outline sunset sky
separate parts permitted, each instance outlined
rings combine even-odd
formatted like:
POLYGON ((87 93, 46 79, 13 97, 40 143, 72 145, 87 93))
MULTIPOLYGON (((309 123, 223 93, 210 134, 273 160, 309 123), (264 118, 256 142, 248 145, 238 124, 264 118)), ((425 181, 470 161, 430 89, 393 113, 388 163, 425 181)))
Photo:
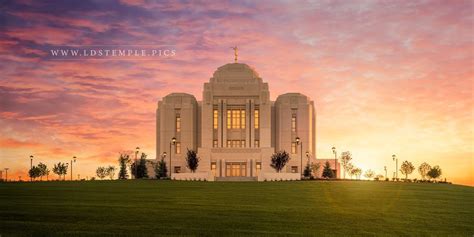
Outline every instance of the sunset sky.
MULTIPOLYGON (((354 158, 353 163, 364 170, 371 169, 378 174, 384 174, 383 167, 387 166, 390 177, 395 167, 391 155, 396 154, 400 161, 409 160, 417 167, 424 161, 442 167, 442 177, 459 184, 474 185, 473 173, 473 116, 474 34, 473 1, 209 1, 205 2, 91 1, 31 1, 2 2, 0 16, 0 169, 9 167, 9 179, 26 179, 30 164, 29 155, 35 155, 34 163, 44 162, 51 168, 54 162, 69 162, 72 156, 78 156, 74 174, 92 177, 98 165, 117 165, 118 152, 139 146, 151 158, 155 158, 155 116, 157 101, 170 92, 184 92, 192 94, 200 101, 204 84, 218 67, 233 61, 232 46, 239 46, 239 61, 252 66, 269 85, 272 100, 285 92, 300 92, 314 99, 317 112, 317 158, 332 158, 331 146, 335 146, 339 152, 350 151, 354 158), (177 50, 175 57, 141 60, 51 60, 48 49, 65 45, 167 45, 177 50)), ((416 170, 410 177, 420 178, 416 170)))

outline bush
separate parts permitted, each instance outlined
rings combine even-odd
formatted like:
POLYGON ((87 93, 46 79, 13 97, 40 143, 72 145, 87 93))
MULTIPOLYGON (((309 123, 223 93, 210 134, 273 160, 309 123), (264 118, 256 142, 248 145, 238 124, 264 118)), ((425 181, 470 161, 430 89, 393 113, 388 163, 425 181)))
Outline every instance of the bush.
POLYGON ((271 158, 271 164, 270 166, 275 169, 275 171, 279 173, 284 167, 288 162, 290 159, 290 158, 289 154, 285 151, 280 151, 278 152, 273 154, 271 158))

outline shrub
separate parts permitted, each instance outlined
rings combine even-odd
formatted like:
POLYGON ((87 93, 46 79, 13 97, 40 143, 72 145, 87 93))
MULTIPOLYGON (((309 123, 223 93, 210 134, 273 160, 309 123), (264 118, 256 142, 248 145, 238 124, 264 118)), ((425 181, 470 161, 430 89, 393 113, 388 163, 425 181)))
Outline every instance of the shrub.
POLYGON ((280 151, 278 152, 273 154, 271 158, 271 164, 270 166, 275 169, 278 173, 283 169, 290 159, 290 158, 289 154, 285 151, 280 151))

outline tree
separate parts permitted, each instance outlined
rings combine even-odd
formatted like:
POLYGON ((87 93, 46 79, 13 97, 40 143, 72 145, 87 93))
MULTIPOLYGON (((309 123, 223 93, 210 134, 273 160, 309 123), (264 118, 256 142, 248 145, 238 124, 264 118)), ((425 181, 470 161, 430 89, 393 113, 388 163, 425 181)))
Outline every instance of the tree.
POLYGON ((196 151, 188 149, 187 152, 186 158, 187 167, 194 173, 196 170, 198 168, 200 159, 197 155, 196 151))
POLYGON ((58 162, 58 164, 55 164, 53 168, 53 173, 57 174, 60 180, 62 175, 64 180, 67 173, 68 168, 68 164, 64 163, 58 162))
POLYGON ((423 180, 425 180, 427 176, 427 173, 431 170, 431 166, 427 163, 425 162, 423 163, 419 166, 418 171, 420 174, 423 180))
POLYGON ((113 180, 113 179, 115 175, 116 168, 115 167, 110 165, 110 167, 109 165, 106 169, 105 167, 105 171, 106 175, 111 179, 109 180, 113 180))
POLYGON ((280 151, 276 153, 274 153, 271 157, 271 162, 270 166, 275 169, 278 174, 283 169, 288 162, 289 162, 290 158, 289 154, 285 151, 280 151))
POLYGON ((49 175, 49 171, 46 165, 40 162, 37 167, 39 168, 40 172, 40 180, 42 180, 42 177, 45 176, 49 175))
POLYGON ((400 169, 401 173, 406 175, 405 179, 408 179, 408 175, 412 173, 415 169, 415 168, 412 163, 408 161, 404 161, 401 166, 400 169))
POLYGON ((438 165, 437 165, 433 167, 427 172, 427 176, 431 179, 435 179, 435 180, 439 177, 441 176, 442 172, 442 171, 438 165))
POLYGON ((367 170, 364 174, 365 177, 369 179, 372 179, 374 177, 375 173, 375 172, 369 169, 370 170, 367 170))
POLYGON ((381 174, 379 174, 375 176, 374 180, 383 180, 384 178, 385 177, 381 174))
POLYGON ((332 170, 328 161, 326 161, 326 162, 323 169, 322 177, 325 178, 334 178, 334 171, 332 170))
POLYGON ((362 170, 359 168, 353 168, 351 171, 351 177, 354 176, 356 176, 357 179, 360 179, 360 175, 362 174, 362 170))
POLYGON ((148 178, 148 176, 146 164, 146 159, 147 155, 144 153, 142 153, 141 156, 138 167, 137 168, 137 172, 138 178, 148 178))
POLYGON ((33 166, 29 171, 28 173, 30 178, 34 179, 33 180, 41 176, 41 169, 39 167, 35 166, 33 166))
POLYGON ((312 174, 312 170, 310 165, 308 164, 307 164, 303 172, 304 177, 307 178, 311 178, 312 174))
POLYGON ((163 156, 160 161, 155 165, 155 175, 157 179, 167 177, 167 172, 168 174, 167 168, 166 161, 165 163, 163 156))
POLYGON ((121 152, 119 159, 118 159, 120 167, 119 170, 119 179, 126 179, 128 178, 127 165, 128 165, 130 161, 130 155, 124 152, 122 154, 121 152))
POLYGON ((343 177, 345 180, 345 176, 348 169, 348 164, 349 166, 351 159, 352 161, 352 156, 350 152, 348 151, 344 152, 342 152, 341 155, 341 162, 344 169, 343 177))
POLYGON ((321 166, 321 164, 320 163, 316 163, 311 165, 312 172, 314 177, 318 177, 319 176, 318 172, 321 166))
POLYGON ((352 170, 354 169, 354 165, 352 163, 348 163, 346 169, 347 167, 347 171, 351 179, 352 179, 353 175, 352 170))
POLYGON ((131 170, 133 177, 137 178, 138 179, 144 178, 148 178, 146 163, 146 159, 147 155, 144 153, 142 153, 139 161, 137 162, 133 162, 131 165, 131 170))
POLYGON ((99 177, 102 181, 106 176, 106 168, 102 167, 98 167, 96 171, 96 173, 97 177, 99 177))

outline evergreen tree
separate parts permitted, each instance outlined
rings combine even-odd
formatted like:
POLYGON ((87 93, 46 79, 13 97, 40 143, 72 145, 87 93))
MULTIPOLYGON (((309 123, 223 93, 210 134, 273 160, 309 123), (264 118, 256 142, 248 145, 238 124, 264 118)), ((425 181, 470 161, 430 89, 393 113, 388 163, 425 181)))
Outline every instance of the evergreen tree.
POLYGON ((312 169, 310 165, 308 164, 307 164, 303 172, 304 177, 309 178, 313 177, 312 176, 312 169))
POLYGON ((120 165, 119 174, 119 179, 127 179, 128 177, 127 166, 130 160, 130 158, 128 154, 124 153, 121 153, 119 159, 119 167, 120 165))
POLYGON ((147 155, 144 153, 142 153, 138 164, 137 167, 137 173, 136 177, 140 179, 141 178, 148 178, 148 176, 146 164, 146 159, 147 155))
POLYGON ((167 166, 165 160, 164 162, 164 158, 162 158, 155 166, 155 175, 157 179, 167 177, 167 166))
POLYGON ((326 162, 323 169, 322 177, 327 178, 334 178, 334 172, 331 168, 329 162, 326 162))
POLYGON ((187 166, 193 173, 195 172, 199 165, 199 161, 200 161, 199 157, 197 157, 197 155, 196 151, 187 149, 187 153, 186 158, 187 166))

